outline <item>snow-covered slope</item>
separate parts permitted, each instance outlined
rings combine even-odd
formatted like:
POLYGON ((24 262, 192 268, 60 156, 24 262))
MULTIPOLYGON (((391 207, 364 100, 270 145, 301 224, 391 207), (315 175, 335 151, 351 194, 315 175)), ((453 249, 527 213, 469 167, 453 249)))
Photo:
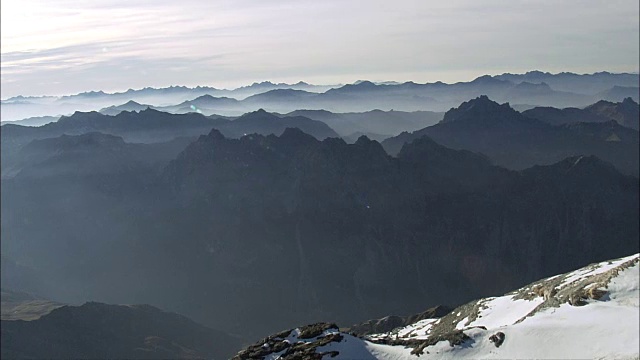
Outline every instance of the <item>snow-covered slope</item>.
POLYGON ((640 277, 639 254, 627 257, 591 265, 575 271, 541 280, 503 296, 477 300, 459 307, 440 319, 428 319, 385 333, 360 338, 340 332, 334 324, 316 324, 283 332, 269 337, 239 353, 234 359, 382 359, 390 360, 421 359, 506 359, 525 358, 548 359, 638 359, 640 346, 639 281, 640 277))

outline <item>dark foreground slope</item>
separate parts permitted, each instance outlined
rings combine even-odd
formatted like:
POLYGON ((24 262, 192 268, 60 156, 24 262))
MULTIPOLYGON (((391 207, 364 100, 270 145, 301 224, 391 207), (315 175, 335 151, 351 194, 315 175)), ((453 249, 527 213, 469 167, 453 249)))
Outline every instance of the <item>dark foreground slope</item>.
POLYGON ((216 331, 196 323, 181 315, 165 312, 148 305, 113 305, 92 302, 79 306, 64 306, 56 309, 38 319, 30 321, 17 320, 1 322, 1 358, 22 359, 204 359, 228 359, 241 344, 238 339, 220 331, 216 331))
POLYGON ((48 300, 36 295, 20 291, 11 290, 3 287, 1 291, 1 303, 0 316, 2 320, 33 320, 51 312, 54 309, 63 306, 64 304, 59 303, 48 300))
POLYGON ((391 314, 413 313, 437 304, 457 304, 473 298, 497 294, 536 279, 593 262, 638 251, 638 179, 621 174, 609 164, 592 156, 576 156, 551 165, 515 171, 493 166, 485 156, 463 150, 451 150, 424 136, 403 147, 396 158, 388 156, 380 144, 363 137, 353 145, 332 137, 321 141, 296 129, 288 129, 280 136, 249 135, 233 140, 214 130, 191 144, 158 173, 149 172, 144 181, 133 182, 125 175, 110 173, 94 177, 69 170, 57 172, 58 179, 16 177, 2 181, 2 254, 16 263, 29 264, 31 276, 40 277, 47 286, 39 291, 57 300, 78 301, 89 297, 112 303, 153 303, 189 316, 209 326, 227 329, 251 338, 299 323, 327 320, 346 325, 391 314))

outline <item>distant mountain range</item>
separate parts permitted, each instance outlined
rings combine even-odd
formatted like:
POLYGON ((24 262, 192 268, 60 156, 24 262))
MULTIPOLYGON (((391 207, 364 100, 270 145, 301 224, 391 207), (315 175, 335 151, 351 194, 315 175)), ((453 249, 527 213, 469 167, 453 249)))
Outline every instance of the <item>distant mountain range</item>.
MULTIPOLYGON (((280 135, 248 135, 234 140, 213 129, 180 151, 167 143, 132 145, 110 135, 91 134, 66 136, 33 142, 11 156, 23 169, 2 180, 2 212, 11 216, 2 216, 2 255, 11 261, 29 265, 30 276, 43 280, 28 290, 73 303, 89 296, 111 302, 153 303, 191 317, 211 327, 226 329, 249 339, 298 323, 326 320, 349 324, 391 313, 412 313, 436 304, 454 304, 505 291, 518 285, 596 261, 638 251, 638 178, 622 175, 611 165, 593 156, 575 156, 551 165, 513 171, 494 166, 486 156, 464 150, 451 150, 424 136, 404 145, 396 158, 388 156, 380 144, 361 136, 352 146, 334 137, 321 141, 297 129, 287 129, 280 135), (162 152, 155 163, 142 158, 162 152)), ((466 105, 445 117, 442 124, 463 122, 466 105)))
MULTIPOLYGON (((484 95, 449 111, 445 114, 428 112, 371 111, 364 113, 333 113, 323 110, 298 110, 284 115, 274 114, 261 110, 238 117, 205 116, 197 113, 173 114, 150 109, 126 111, 110 116, 95 112, 87 113, 76 113, 70 117, 63 117, 57 122, 38 127, 26 127, 7 124, 1 127, 3 153, 8 154, 36 139, 96 132, 120 136, 126 141, 148 143, 169 141, 176 137, 196 137, 207 133, 214 127, 225 136, 237 138, 247 134, 280 134, 288 127, 297 127, 319 139, 344 136, 352 144, 359 135, 369 135, 380 140, 388 154, 396 155, 404 144, 425 135, 451 148, 471 150, 486 155, 496 164, 515 169, 522 169, 535 165, 551 164, 570 156, 583 155, 595 155, 615 165, 625 173, 637 175, 639 166, 638 145, 638 131, 628 127, 637 127, 639 105, 629 98, 620 103, 601 101, 585 108, 536 108, 520 113, 512 109, 508 104, 500 105, 484 95), (405 131, 397 136, 389 136, 399 130, 405 131), (328 124, 340 129, 340 133, 335 132, 328 124)), ((132 109, 141 109, 143 105, 131 102, 126 105, 132 109)))
POLYGON ((444 114, 435 112, 425 111, 408 112, 375 110, 359 113, 334 113, 324 110, 297 110, 284 115, 287 116, 304 116, 316 120, 324 122, 342 136, 354 137, 353 142, 358 138, 357 134, 378 137, 381 140, 390 136, 396 135, 403 131, 411 131, 420 129, 427 126, 435 124, 442 119, 444 114))
POLYGON ((553 357, 565 349, 552 344, 581 344, 575 352, 561 352, 568 357, 637 357, 637 270, 640 232, 638 75, 600 73, 588 75, 534 73, 482 76, 470 82, 427 84, 361 81, 343 86, 321 88, 313 85, 260 83, 234 90, 180 87, 134 90, 112 95, 99 91, 65 97, 17 98, 2 101, 2 113, 69 114, 58 117, 31 119, 1 126, 0 241, 2 294, 2 357, 117 358, 228 358, 245 346, 236 358, 397 358, 553 357), (310 325, 263 337, 300 324, 310 325))
POLYGON ((482 76, 472 81, 447 84, 441 82, 421 84, 411 82, 399 83, 391 82, 377 83, 362 81, 341 86, 319 86, 300 82, 295 84, 254 83, 253 85, 232 90, 222 90, 209 87, 188 88, 179 86, 159 89, 149 88, 110 94, 98 91, 60 97, 15 97, 2 101, 2 121, 15 120, 38 116, 50 116, 56 114, 70 114, 76 111, 94 111, 132 101, 142 104, 150 104, 162 110, 179 113, 198 111, 209 116, 214 113, 233 116, 263 108, 267 111, 285 113, 300 109, 327 110, 334 112, 365 112, 373 109, 407 111, 445 111, 468 99, 485 94, 500 102, 508 102, 520 106, 583 107, 601 100, 618 102, 630 96, 635 102, 639 101, 639 74, 621 74, 601 73, 581 75, 567 73, 553 74, 537 72, 531 72, 521 75, 506 74, 494 76, 482 76))
POLYGON ((133 112, 138 112, 143 111, 149 108, 154 108, 150 105, 140 104, 132 100, 131 100, 123 104, 116 106, 110 106, 99 110, 99 112, 105 115, 115 116, 124 111, 130 112, 135 111, 133 112))
MULTIPOLYGON (((638 74, 624 73, 612 73, 604 71, 591 74, 578 74, 567 72, 563 72, 556 74, 552 74, 548 72, 535 71, 531 71, 524 74, 513 74, 507 73, 500 75, 494 76, 495 78, 515 83, 530 82, 528 83, 540 84, 544 83, 556 90, 561 91, 588 95, 600 93, 611 89, 617 87, 635 88, 637 97, 637 90, 639 85, 638 74)), ((617 101, 623 100, 619 98, 617 101)))
POLYGON ((1 126, 3 159, 8 154, 17 151, 34 140, 56 137, 63 135, 76 135, 97 132, 119 136, 128 142, 149 143, 170 141, 177 137, 191 137, 206 134, 214 127, 223 132, 226 136, 237 137, 252 133, 269 134, 280 134, 288 127, 298 127, 320 139, 340 136, 324 123, 300 116, 280 117, 268 113, 262 110, 246 114, 232 121, 219 117, 207 117, 199 113, 173 114, 147 108, 139 112, 131 111, 119 112, 115 117, 96 112, 83 113, 77 112, 68 117, 64 116, 57 121, 38 127, 31 127, 8 124, 1 126))
POLYGON ((38 117, 33 117, 20 120, 10 121, 3 121, 1 125, 9 124, 25 126, 41 126, 53 122, 57 121, 61 116, 36 116, 38 117))
POLYGON ((639 168, 639 138, 638 131, 620 125, 613 119, 633 123, 633 110, 638 111, 638 104, 629 99, 619 104, 600 102, 585 109, 563 109, 536 108, 522 113, 513 110, 507 103, 501 105, 484 96, 462 103, 459 107, 447 112, 440 123, 411 133, 406 132, 395 137, 387 139, 381 143, 389 154, 396 155, 404 144, 426 135, 445 146, 455 149, 464 149, 485 154, 497 164, 513 169, 522 169, 535 165, 551 164, 571 156, 582 155, 595 155, 617 166, 621 171, 638 176, 639 168), (563 124, 557 126, 550 124, 563 124))
POLYGON ((608 101, 602 100, 583 109, 573 108, 558 109, 547 107, 537 107, 523 112, 523 115, 555 125, 559 125, 582 122, 593 122, 602 123, 614 120, 623 126, 633 129, 638 130, 640 123, 640 105, 631 98, 626 98, 622 102, 614 103, 608 101))

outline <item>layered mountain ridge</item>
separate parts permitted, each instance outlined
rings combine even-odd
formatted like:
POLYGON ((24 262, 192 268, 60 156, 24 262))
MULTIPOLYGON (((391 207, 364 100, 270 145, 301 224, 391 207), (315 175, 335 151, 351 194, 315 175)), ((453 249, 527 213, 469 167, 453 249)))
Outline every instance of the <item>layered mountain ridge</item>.
MULTIPOLYGON (((19 265, 7 280, 38 278, 24 288, 63 302, 84 302, 87 296, 111 303, 151 303, 187 315, 211 327, 224 328, 251 340, 294 324, 329 320, 347 325, 392 314, 414 313, 438 304, 457 304, 507 291, 532 281, 598 261, 638 252, 638 178, 619 173, 624 160, 633 166, 633 153, 626 152, 638 134, 615 123, 582 123, 554 126, 528 117, 484 97, 466 102, 433 128, 449 130, 448 137, 420 133, 400 145, 394 157, 388 155, 383 144, 362 136, 349 143, 332 135, 323 123, 257 111, 233 120, 207 117, 201 114, 173 115, 151 109, 112 116, 81 113, 54 124, 28 130, 15 126, 2 125, 3 147, 17 133, 24 143, 11 154, 3 152, 2 211, 2 257, 19 265), (180 140, 133 144, 129 127, 187 127, 192 121, 199 132, 180 140), (510 164, 519 171, 496 166, 510 154, 531 162, 510 164), (463 143, 461 139, 483 140, 495 152, 479 151, 474 142, 463 143), (540 157, 526 157, 531 150, 555 150, 540 157), (621 149, 618 158, 599 149, 621 149), (294 129, 305 122, 316 130, 294 129), (29 141, 25 133, 44 137, 29 141), (446 140, 462 144, 453 150, 446 140), (4 177, 7 164, 15 171, 4 177)), ((166 131, 167 139, 177 133, 166 131)))
POLYGON ((615 165, 623 172, 637 176, 639 169, 639 137, 637 131, 620 125, 614 120, 610 119, 600 122, 569 122, 563 125, 555 126, 526 114, 521 114, 513 109, 506 103, 501 105, 485 96, 480 96, 448 111, 440 123, 411 133, 406 132, 394 137, 386 139, 382 143, 388 153, 393 155, 398 153, 403 144, 425 135, 446 146, 455 149, 464 149, 485 154, 496 164, 513 169, 521 169, 535 165, 550 164, 571 156, 584 155, 595 155, 615 165))
MULTIPOLYGON (((262 108, 272 112, 286 113, 300 109, 323 109, 335 112, 364 112, 373 109, 411 111, 444 111, 468 99, 485 94, 501 103, 508 102, 527 108, 539 106, 566 107, 583 107, 600 100, 618 102, 629 97, 639 102, 638 74, 621 74, 601 73, 580 75, 564 73, 554 74, 534 72, 520 75, 506 74, 494 76, 484 75, 471 81, 448 84, 441 82, 419 84, 414 82, 380 82, 362 81, 344 85, 277 84, 266 82, 231 90, 202 87, 189 88, 179 86, 159 89, 147 88, 117 93, 91 92, 62 97, 18 97, 2 100, 2 121, 23 119, 31 117, 71 113, 78 110, 91 111, 102 109, 111 113, 118 110, 110 107, 132 100, 142 104, 149 104, 160 110, 172 112, 201 112, 207 115, 217 113, 227 116, 236 116, 262 108)), ((132 110, 136 108, 124 107, 132 110)))

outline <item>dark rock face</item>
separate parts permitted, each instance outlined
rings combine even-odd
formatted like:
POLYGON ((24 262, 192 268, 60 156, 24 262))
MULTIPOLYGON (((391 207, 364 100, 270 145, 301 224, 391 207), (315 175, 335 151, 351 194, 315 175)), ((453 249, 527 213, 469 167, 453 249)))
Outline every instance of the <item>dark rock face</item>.
POLYGON ((372 320, 359 324, 354 325, 349 328, 348 332, 359 336, 371 334, 382 333, 388 332, 396 328, 401 327, 405 325, 405 319, 399 316, 392 315, 380 319, 372 320))
POLYGON ((301 328, 299 333, 298 338, 303 339, 307 339, 316 337, 320 335, 325 331, 331 329, 339 330, 337 324, 321 323, 315 323, 317 324, 308 325, 301 328))
POLYGON ((503 343, 505 339, 505 334, 502 332, 497 332, 497 333, 493 335, 488 339, 496 346, 494 347, 499 348, 503 343))
POLYGON ((304 326, 298 329, 288 330, 275 335, 270 336, 254 344, 239 352, 231 360, 254 360, 263 359, 268 356, 280 353, 278 358, 285 360, 320 360, 328 356, 332 358, 339 355, 339 351, 318 352, 317 348, 324 346, 333 342, 343 342, 344 336, 338 332, 338 328, 335 324, 323 323, 317 323, 310 325, 304 326), (328 330, 334 330, 334 332, 324 333, 328 330), (298 330, 297 337, 293 332, 298 330))
POLYGON ((450 313, 453 309, 449 307, 445 306, 438 305, 425 311, 421 313, 406 317, 405 324, 412 324, 425 319, 429 319, 440 318, 450 313))
POLYGON ((354 139, 348 142, 352 143, 361 135, 365 134, 370 138, 375 137, 381 141, 385 138, 398 134, 403 131, 414 131, 436 123, 442 120, 443 113, 427 111, 406 112, 400 111, 389 111, 375 110, 358 113, 334 113, 324 110, 297 110, 285 115, 287 116, 302 116, 321 121, 327 124, 344 138, 354 139))
POLYGON ((28 321, 2 321, 2 358, 43 358, 58 359, 81 358, 112 358, 179 359, 212 358, 219 359, 228 358, 240 345, 239 340, 222 332, 216 331, 195 323, 180 315, 168 313, 147 305, 125 306, 96 303, 87 303, 79 307, 63 306, 36 320, 28 321))
POLYGON ((444 117, 441 123, 446 123, 459 121, 464 122, 476 121, 484 123, 480 125, 488 125, 487 120, 494 122, 499 121, 510 121, 510 119, 517 116, 518 112, 514 110, 506 103, 501 105, 489 99, 485 94, 475 99, 462 103, 458 108, 454 108, 445 113, 444 117))
POLYGON ((294 324, 324 321, 349 324, 390 314, 418 312, 431 304, 454 304, 501 292, 528 282, 600 260, 638 252, 638 179, 622 175, 611 165, 594 157, 573 157, 554 164, 515 172, 491 165, 484 156, 468 151, 448 149, 426 137, 405 145, 397 158, 389 157, 379 143, 362 137, 353 145, 332 137, 322 141, 293 128, 280 135, 249 135, 236 139, 225 138, 220 131, 210 131, 191 144, 156 175, 134 185, 125 192, 113 192, 113 184, 132 182, 116 173, 99 176, 101 183, 71 173, 57 181, 2 181, 2 254, 16 261, 30 260, 57 298, 74 300, 88 295, 113 302, 154 302, 203 322, 254 338, 294 324), (114 284, 107 289, 97 285, 114 284))
POLYGON ((538 107, 522 112, 525 116, 543 121, 553 125, 559 125, 586 122, 593 122, 604 123, 614 121, 625 127, 637 130, 639 129, 640 115, 640 105, 631 98, 625 98, 622 102, 616 103, 602 100, 583 109, 573 108, 558 109, 550 107, 538 107))
MULTIPOLYGON (((560 120, 557 127, 533 117, 538 116, 549 118, 545 115, 535 115, 549 111, 531 110, 530 118, 514 110, 507 104, 498 104, 485 96, 481 96, 447 112, 441 123, 410 133, 403 133, 395 137, 384 140, 382 145, 389 154, 397 155, 404 144, 426 135, 438 143, 449 148, 466 150, 484 154, 495 164, 509 168, 519 170, 536 165, 549 165, 571 156, 582 155, 594 155, 613 164, 623 173, 638 176, 640 170, 638 150, 640 146, 639 135, 637 131, 620 125, 609 118, 604 121, 564 124, 564 120, 560 120)), ((591 117, 604 118, 589 112, 591 117)))
POLYGON ((251 134, 255 133, 265 135, 273 134, 280 135, 287 128, 297 128, 308 134, 309 134, 320 140, 331 137, 339 137, 339 135, 323 122, 307 118, 302 116, 280 117, 260 109, 260 110, 246 114, 218 128, 227 136, 232 137, 240 137, 247 134, 251 134))
POLYGON ((607 72, 600 72, 592 74, 577 74, 568 72, 564 72, 556 74, 534 70, 523 74, 512 74, 508 73, 495 76, 498 79, 515 83, 521 83, 526 82, 536 84, 546 84, 556 90, 563 92, 571 92, 581 94, 596 94, 610 89, 615 86, 624 86, 622 87, 638 86, 638 74, 615 74, 607 72))
POLYGON ((539 120, 552 125, 559 125, 586 122, 606 122, 612 120, 609 118, 600 116, 579 108, 568 108, 560 109, 552 107, 536 107, 525 111, 521 113, 527 117, 539 120))
POLYGON ((150 105, 142 104, 136 102, 131 100, 119 106, 111 106, 101 109, 99 112, 105 115, 115 116, 124 111, 133 111, 137 112, 146 110, 146 109, 151 107, 150 105))
POLYGON ((637 130, 639 129, 640 119, 640 105, 630 97, 626 97, 622 102, 614 103, 602 100, 586 108, 585 111, 617 122, 621 125, 637 130))
POLYGON ((443 306, 436 306, 418 314, 403 317, 397 316, 388 316, 380 319, 372 320, 351 326, 351 327, 345 330, 348 332, 360 336, 390 332, 394 329, 412 324, 425 319, 433 319, 443 317, 453 309, 443 306))
POLYGON ((34 140, 58 137, 64 135, 82 135, 90 133, 99 133, 112 135, 123 138, 125 142, 146 143, 154 143, 171 141, 180 137, 195 137, 209 133, 213 127, 219 130, 226 136, 237 138, 247 134, 259 133, 265 135, 274 134, 279 135, 288 127, 297 127, 319 139, 324 139, 328 137, 340 137, 337 133, 324 123, 300 116, 292 117, 279 117, 261 110, 246 114, 233 121, 217 117, 206 117, 200 113, 173 114, 147 108, 139 112, 129 111, 120 112, 113 116, 109 116, 98 112, 77 112, 70 116, 63 116, 56 122, 50 123, 40 127, 31 127, 8 124, 1 127, 3 159, 7 158, 4 153, 13 154, 34 140))
POLYGON ((462 331, 454 329, 450 331, 435 334, 426 339, 391 339, 387 338, 368 340, 374 343, 398 346, 403 346, 412 348, 411 354, 419 357, 425 353, 427 348, 436 344, 441 341, 447 341, 451 347, 460 345, 472 339, 462 331))
POLYGON ((3 160, 34 140, 59 137, 63 135, 82 135, 90 133, 100 133, 122 137, 124 141, 138 143, 154 143, 171 141, 179 137, 195 137, 207 133, 214 127, 218 127, 226 124, 228 120, 213 118, 208 118, 198 113, 184 114, 171 114, 149 109, 138 112, 121 112, 114 116, 109 116, 96 112, 77 112, 70 116, 63 116, 57 121, 38 127, 29 127, 10 124, 0 127, 0 133, 2 141, 2 152, 3 160))

